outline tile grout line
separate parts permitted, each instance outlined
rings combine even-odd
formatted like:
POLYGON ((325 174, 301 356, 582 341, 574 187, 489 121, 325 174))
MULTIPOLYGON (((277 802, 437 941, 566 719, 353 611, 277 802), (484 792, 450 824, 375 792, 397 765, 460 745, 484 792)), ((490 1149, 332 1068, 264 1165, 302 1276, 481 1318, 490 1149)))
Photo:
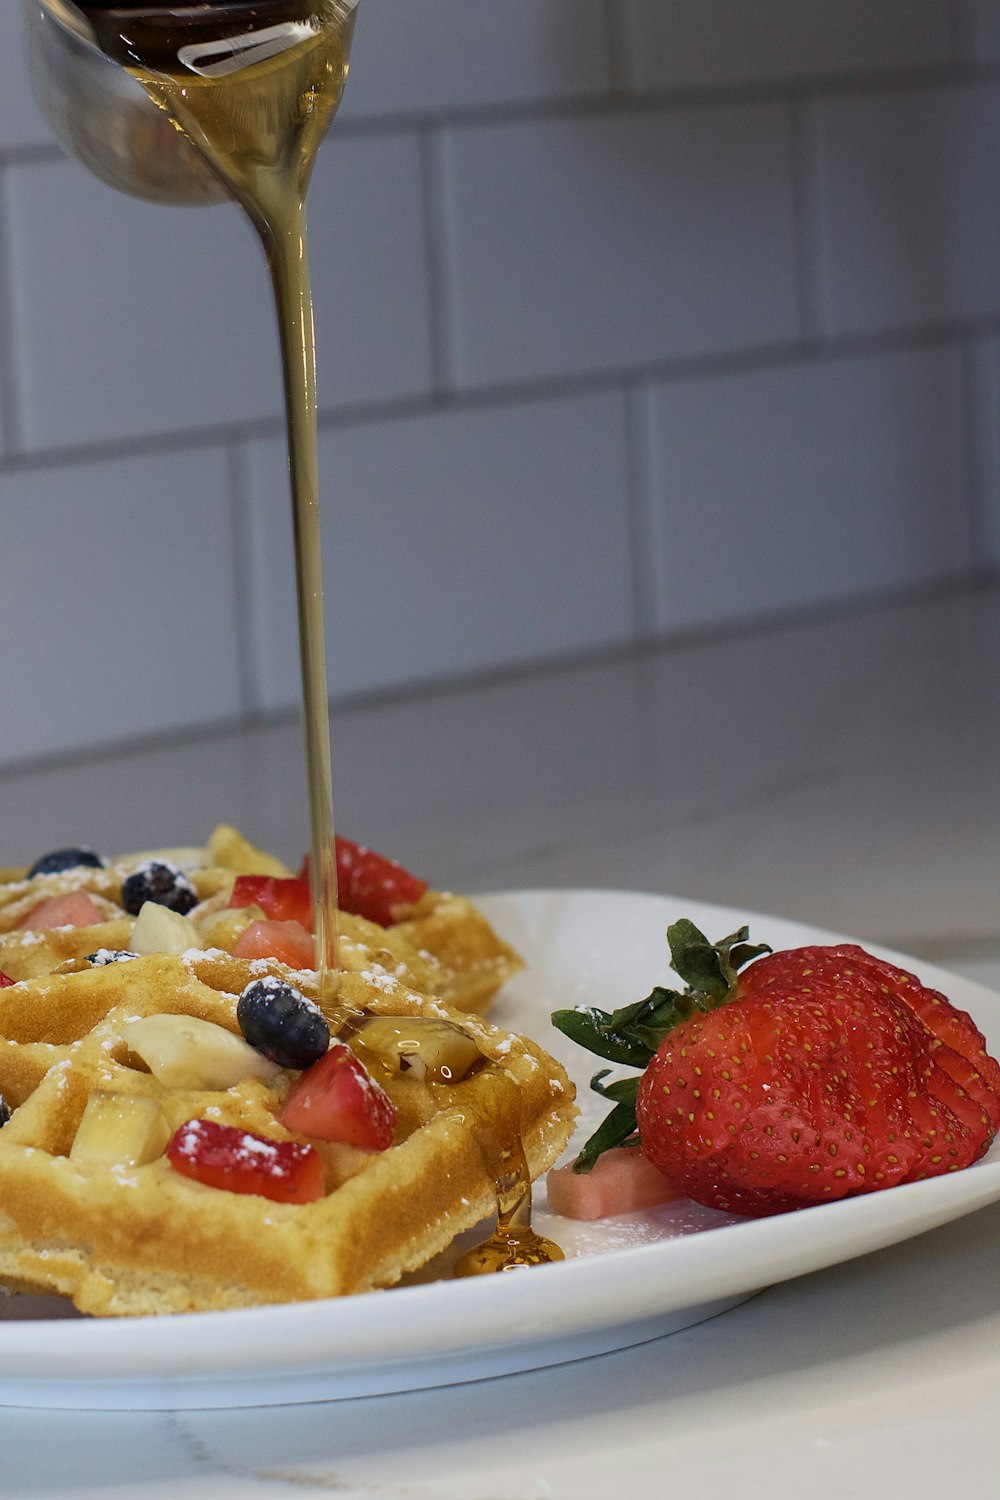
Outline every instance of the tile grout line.
POLYGON ((607 51, 608 73, 608 98, 624 104, 631 98, 635 84, 634 71, 634 55, 629 21, 620 0, 604 0, 604 25, 607 51))
MULTIPOLYGON (((585 671, 605 663, 629 659, 641 662, 652 656, 711 646, 717 642, 760 637, 833 619, 848 619, 901 608, 921 608, 942 600, 983 597, 1000 590, 1000 567, 976 578, 944 580, 823 601, 761 616, 684 629, 662 628, 641 640, 556 651, 529 660, 509 661, 487 668, 423 678, 405 685, 333 695, 332 712, 346 714, 413 701, 450 698, 501 684, 530 679, 541 680, 554 671, 585 671)), ((157 753, 165 747, 216 737, 242 735, 248 727, 271 728, 297 724, 296 711, 286 708, 265 709, 251 717, 201 721, 157 732, 0 761, 0 786, 41 771, 91 764, 122 754, 157 753)))
POLYGON ((950 25, 953 59, 957 64, 975 57, 975 26, 972 14, 963 0, 950 0, 950 25))
POLYGON ((420 166, 420 181, 424 236, 424 261, 427 280, 428 327, 430 347, 432 392, 440 399, 456 389, 460 362, 457 331, 456 284, 456 258, 448 192, 447 143, 440 128, 420 129, 417 138, 420 166))
POLYGON ((622 390, 626 441, 626 488, 632 579, 633 630, 637 639, 645 639, 657 630, 657 601, 659 593, 658 563, 662 554, 659 536, 659 514, 656 502, 655 483, 657 459, 652 387, 627 382, 622 390))
MULTIPOLYGON (((970 60, 963 56, 947 62, 850 72, 684 87, 639 90, 632 86, 534 102, 522 100, 496 104, 461 106, 436 110, 411 110, 338 121, 333 130, 343 138, 371 137, 425 130, 472 129, 523 123, 527 124, 613 114, 668 113, 722 109, 820 97, 865 97, 904 92, 919 88, 969 88, 1000 80, 1000 59, 970 60)), ((65 160, 62 150, 50 142, 0 147, 0 165, 47 165, 65 160)), ((609 10, 609 71, 612 78, 631 70, 628 41, 614 12, 609 10)))
POLYGON ((262 710, 263 690, 258 635, 254 622, 258 593, 254 585, 255 526, 256 522, 251 493, 250 472, 246 442, 233 440, 226 447, 226 466, 228 493, 228 515, 232 548, 231 565, 234 593, 239 695, 245 719, 250 720, 262 710))
POLYGON ((801 329, 805 338, 821 339, 825 326, 826 281, 823 251, 821 165, 816 100, 793 101, 790 107, 790 138, 798 308, 801 329))
POLYGON ((9 198, 10 184, 8 169, 0 163, 0 452, 12 459, 21 448, 22 422, 20 406, 20 388, 16 370, 18 342, 15 312, 15 293, 12 261, 13 257, 12 227, 9 198))
MULTIPOLYGON (((614 394, 625 383, 673 384, 787 368, 835 363, 840 360, 958 346, 970 339, 1000 337, 1000 315, 940 323, 928 323, 864 332, 810 337, 745 348, 655 360, 638 365, 526 378, 497 384, 426 392, 328 409, 320 413, 320 430, 335 431, 434 416, 449 411, 478 411, 601 393, 614 394)), ((181 428, 169 433, 146 433, 127 438, 16 452, 0 458, 0 474, 42 471, 79 464, 112 462, 138 456, 167 454, 283 435, 284 425, 279 416, 203 428, 181 428)))
POLYGON ((1000 555, 1000 464, 1000 368, 996 340, 969 340, 962 350, 962 367, 965 404, 969 510, 967 521, 970 553, 974 567, 985 570, 995 565, 1000 555))
MULTIPOLYGON (((354 119, 337 127, 344 136, 378 135, 424 128, 469 130, 619 114, 682 113, 757 106, 813 97, 860 98, 927 89, 973 88, 1000 80, 1000 59, 968 60, 964 59, 845 72, 661 88, 639 89, 632 85, 620 91, 601 91, 536 101, 527 100, 400 112, 354 119)), ((626 42, 624 49, 626 64, 631 49, 626 42)))

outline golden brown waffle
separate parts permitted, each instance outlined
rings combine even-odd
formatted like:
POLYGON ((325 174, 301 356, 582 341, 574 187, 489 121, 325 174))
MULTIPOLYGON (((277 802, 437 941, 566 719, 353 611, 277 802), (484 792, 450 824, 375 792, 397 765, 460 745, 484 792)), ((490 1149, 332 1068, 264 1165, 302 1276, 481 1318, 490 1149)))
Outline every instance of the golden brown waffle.
POLYGON ((121 1166, 74 1160, 69 1155, 87 1101, 95 1091, 155 1099, 170 1131, 193 1118, 209 1118, 275 1140, 297 1139, 276 1118, 295 1074, 282 1070, 270 1081, 248 1077, 225 1089, 166 1087, 130 1051, 126 1029, 137 1017, 170 1014, 210 1021, 237 1035, 236 997, 250 980, 268 973, 289 980, 309 996, 309 979, 269 960, 247 962, 216 952, 144 957, 98 966, 76 961, 69 970, 0 989, 0 1090, 14 1113, 0 1132, 0 1281, 15 1290, 38 1289, 70 1296, 83 1311, 107 1315, 178 1312, 337 1296, 389 1285, 445 1248, 457 1233, 483 1220, 495 1207, 499 1156, 521 1136, 532 1179, 550 1167, 569 1139, 574 1119, 573 1089, 561 1067, 536 1045, 409 989, 370 959, 364 970, 338 975, 337 1003, 356 1013, 457 1022, 474 1040, 486 1061, 459 1083, 447 1085, 388 1069, 380 1079, 397 1111, 395 1143, 381 1153, 316 1143, 326 1163, 327 1196, 295 1206, 201 1185, 177 1173, 162 1155, 142 1166, 121 1166))
MULTIPOLYGON (((239 874, 289 875, 288 869, 276 857, 254 847, 234 828, 219 824, 203 849, 166 850, 121 857, 104 869, 80 867, 27 880, 24 867, 0 871, 0 971, 17 980, 38 978, 68 960, 82 958, 102 948, 128 949, 133 919, 122 910, 121 881, 148 858, 171 857, 185 869, 197 892, 198 904, 190 914, 201 943, 230 952, 245 928, 259 914, 254 908, 228 909, 235 880, 239 874), (104 920, 92 926, 36 929, 22 925, 41 901, 83 890, 92 897, 104 920)), ((439 997, 459 1010, 482 1013, 505 981, 522 966, 520 958, 496 933, 471 900, 430 890, 405 920, 387 927, 341 912, 344 966, 358 968, 353 953, 358 944, 380 953, 380 961, 411 987, 439 997)))

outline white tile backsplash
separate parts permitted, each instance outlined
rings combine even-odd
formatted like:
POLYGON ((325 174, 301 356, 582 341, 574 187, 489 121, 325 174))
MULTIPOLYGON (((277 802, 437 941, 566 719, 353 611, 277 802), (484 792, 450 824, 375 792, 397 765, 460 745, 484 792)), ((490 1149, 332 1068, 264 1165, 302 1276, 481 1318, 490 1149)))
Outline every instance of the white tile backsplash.
POLYGON ((1000 312, 1000 256, 997 252, 997 228, 1000 218, 1000 85, 945 89, 924 89, 877 96, 826 100, 819 106, 818 125, 822 252, 826 273, 825 331, 834 334, 990 315, 1000 312))
POLYGON ((696 85, 790 79, 951 61, 952 51, 950 10, 946 0, 805 0, 654 0, 622 0, 629 24, 632 81, 640 89, 691 87, 696 85))
POLYGON ((241 710, 227 466, 221 453, 207 450, 0 475, 0 700, 6 705, 0 737, 0 762, 166 731, 177 726, 224 720, 241 710))
POLYGON ((309 193, 309 242, 317 328, 319 401, 323 408, 369 401, 386 401, 427 391, 431 380, 431 323, 419 146, 412 133, 361 138, 340 137, 334 131, 320 155, 309 193))
MULTIPOLYGON (((281 416, 282 388, 269 277, 257 237, 240 211, 229 203, 202 209, 174 209, 134 201, 92 180, 75 164, 16 165, 9 171, 9 213, 13 236, 13 292, 24 445, 28 450, 281 416)), ((416 146, 410 138, 331 139, 318 165, 310 194, 311 252, 321 353, 320 399, 323 404, 393 398, 425 387, 429 378, 429 330, 416 146)))
POLYGON ((345 119, 421 111, 432 114, 462 108, 545 102, 602 95, 608 87, 608 42, 604 0, 433 0, 378 0, 372 3, 359 6, 352 56, 352 75, 342 111, 345 119))
MULTIPOLYGON (((1000 257, 996 250, 1000 205, 1000 0, 421 0, 363 0, 344 115, 321 155, 309 201, 330 554, 334 690, 352 694, 619 642, 652 627, 672 632, 1000 565, 1000 257)), ((299 686, 293 639, 279 362, 264 258, 237 209, 168 210, 125 200, 60 158, 30 93, 20 2, 0 15, 0 685, 10 734, 0 737, 0 761, 293 703, 299 686), (94 692, 136 599, 160 614, 191 588, 212 650, 185 634, 176 660, 148 618, 130 638, 150 680, 96 706, 94 692), (100 584, 77 607, 72 670, 60 654, 81 557, 100 584), (229 534, 226 484, 248 473, 251 533, 229 534), (122 563, 90 550, 95 535, 114 535, 122 563), (230 476, 220 446, 225 437, 239 461, 230 476)))
POLYGON ((788 114, 782 107, 769 105, 707 112, 619 116, 497 126, 450 134, 445 152, 458 380, 464 386, 621 367, 792 338, 798 331, 788 114))
POLYGON ((665 630, 710 624, 800 607, 810 603, 959 575, 971 565, 971 513, 966 455, 964 374, 956 352, 931 350, 838 360, 661 386, 651 393, 655 428, 653 496, 658 625, 665 630))
MULTIPOLYGON (((633 632, 628 537, 620 521, 626 509, 624 410, 620 398, 588 397, 444 414, 326 433, 322 440, 323 524, 331 688, 340 694, 486 668, 570 650, 628 640, 633 632)), ((272 710, 295 702, 299 691, 292 588, 290 523, 283 448, 275 442, 253 445, 251 456, 256 654, 261 666, 261 705, 272 710)))
POLYGON ((264 257, 251 228, 232 205, 180 210, 132 200, 91 179, 79 166, 60 162, 12 167, 8 175, 8 213, 12 234, 12 285, 22 444, 29 451, 262 417, 280 412, 281 380, 264 257))

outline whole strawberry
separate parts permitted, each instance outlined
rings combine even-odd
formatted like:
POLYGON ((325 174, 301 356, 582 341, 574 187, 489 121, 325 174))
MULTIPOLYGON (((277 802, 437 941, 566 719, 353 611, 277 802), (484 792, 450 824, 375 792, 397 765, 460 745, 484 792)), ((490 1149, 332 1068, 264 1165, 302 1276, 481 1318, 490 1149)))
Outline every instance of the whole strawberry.
POLYGON ((986 1052, 984 1039, 969 1017, 908 973, 851 945, 790 950, 765 957, 746 941, 746 929, 713 946, 689 923, 677 923, 668 934, 674 966, 689 983, 683 992, 658 989, 645 1001, 609 1016, 594 1011, 556 1013, 556 1025, 608 1058, 646 1066, 642 1076, 606 1086, 600 1073, 593 1085, 615 1102, 615 1109, 581 1154, 579 1168, 586 1171, 603 1149, 638 1135, 645 1155, 693 1199, 727 1211, 760 1217, 961 1169, 983 1154, 1000 1125, 1000 1067, 986 1052))

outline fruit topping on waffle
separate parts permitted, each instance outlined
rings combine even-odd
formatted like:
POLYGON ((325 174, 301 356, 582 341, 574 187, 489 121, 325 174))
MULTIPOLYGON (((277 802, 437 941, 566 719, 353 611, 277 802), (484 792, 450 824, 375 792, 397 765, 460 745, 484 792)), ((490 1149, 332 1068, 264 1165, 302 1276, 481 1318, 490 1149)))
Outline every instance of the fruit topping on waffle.
MULTIPOLYGON (((220 824, 204 847, 156 851, 108 861, 86 849, 61 849, 38 858, 32 866, 0 872, 0 970, 18 980, 39 977, 68 962, 93 961, 93 955, 129 951, 144 953, 218 948, 244 959, 274 958, 295 969, 313 969, 315 961, 311 896, 305 866, 297 876, 272 855, 255 847, 235 829, 220 824)), ((483 1012, 505 979, 522 966, 515 952, 499 938, 481 912, 466 898, 433 890, 398 864, 346 839, 336 839, 341 888, 342 961, 346 967, 364 966, 371 952, 411 987, 438 996, 463 1011, 483 1012)))
POLYGON ((81 1310, 102 1315, 180 1312, 329 1297, 388 1286, 447 1247, 455 1235, 488 1217, 509 1190, 510 1164, 522 1149, 529 1180, 551 1167, 570 1137, 575 1113, 572 1086, 560 1066, 535 1045, 408 986, 359 941, 353 944, 358 968, 333 975, 318 1007, 315 974, 289 969, 273 958, 245 959, 220 950, 140 953, 123 948, 0 988, 0 1091, 10 1115, 0 1131, 0 1284, 70 1296, 81 1310))

